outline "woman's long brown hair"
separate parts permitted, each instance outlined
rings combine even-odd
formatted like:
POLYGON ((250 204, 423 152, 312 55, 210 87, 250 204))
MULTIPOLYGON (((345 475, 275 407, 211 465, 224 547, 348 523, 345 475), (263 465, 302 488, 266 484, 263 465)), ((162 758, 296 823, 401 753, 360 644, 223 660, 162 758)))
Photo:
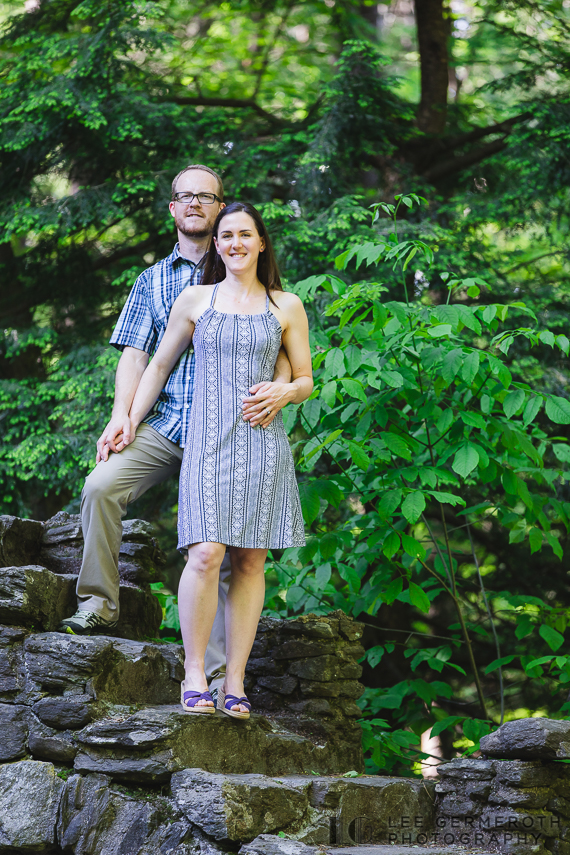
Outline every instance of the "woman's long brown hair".
MULTIPOLYGON (((222 220, 228 215, 238 212, 244 212, 252 218, 259 236, 264 240, 265 248, 259 255, 257 265, 257 277, 264 286, 269 300, 276 306, 270 292, 283 290, 274 251, 267 230, 259 213, 251 204, 243 202, 232 202, 226 207, 220 210, 213 227, 213 237, 217 239, 222 220)), ((205 285, 218 283, 226 277, 226 267, 216 249, 213 239, 212 240, 204 264, 203 274, 201 284, 205 285)))

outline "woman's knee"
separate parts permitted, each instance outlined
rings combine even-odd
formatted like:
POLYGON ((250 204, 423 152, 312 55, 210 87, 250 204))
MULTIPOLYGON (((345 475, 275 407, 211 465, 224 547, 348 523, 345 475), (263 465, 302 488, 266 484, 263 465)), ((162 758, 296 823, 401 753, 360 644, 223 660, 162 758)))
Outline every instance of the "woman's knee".
POLYGON ((249 577, 254 576, 263 576, 265 565, 266 552, 261 550, 247 549, 240 549, 233 552, 231 558, 231 567, 232 573, 239 573, 240 575, 249 577))
POLYGON ((224 554, 224 547, 216 543, 205 542, 192 545, 188 550, 188 561, 186 566, 190 569, 197 572, 211 574, 219 572, 220 565, 224 554))

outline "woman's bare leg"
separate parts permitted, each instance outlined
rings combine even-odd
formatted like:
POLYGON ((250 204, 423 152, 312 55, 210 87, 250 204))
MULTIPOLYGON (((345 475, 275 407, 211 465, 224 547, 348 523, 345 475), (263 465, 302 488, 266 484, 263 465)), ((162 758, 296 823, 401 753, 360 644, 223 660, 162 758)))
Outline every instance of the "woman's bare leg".
MULTIPOLYGON (((267 553, 267 549, 251 549, 230 547, 232 573, 226 605, 226 634, 227 662, 224 692, 241 698, 244 694, 244 686, 245 668, 255 637, 265 597, 265 584, 264 569, 267 553)), ((246 712, 244 705, 235 705, 230 708, 235 711, 246 712)))
MULTIPOLYGON (((204 657, 217 608, 219 571, 225 552, 225 545, 216 543, 197 543, 188 548, 188 559, 179 584, 178 597, 179 612, 185 655, 185 679, 187 688, 202 692, 208 691, 208 687, 204 669, 204 657)), ((212 706, 211 702, 200 700, 196 706, 212 706)))

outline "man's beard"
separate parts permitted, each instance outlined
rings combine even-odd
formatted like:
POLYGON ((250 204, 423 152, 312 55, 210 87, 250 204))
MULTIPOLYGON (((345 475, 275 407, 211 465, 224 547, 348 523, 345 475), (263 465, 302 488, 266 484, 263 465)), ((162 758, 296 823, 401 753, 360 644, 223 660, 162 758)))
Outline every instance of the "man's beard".
POLYGON ((175 217, 175 224, 179 232, 190 238, 204 238, 211 235, 212 229, 207 225, 205 219, 200 224, 197 220, 194 227, 187 226, 183 217, 175 217))

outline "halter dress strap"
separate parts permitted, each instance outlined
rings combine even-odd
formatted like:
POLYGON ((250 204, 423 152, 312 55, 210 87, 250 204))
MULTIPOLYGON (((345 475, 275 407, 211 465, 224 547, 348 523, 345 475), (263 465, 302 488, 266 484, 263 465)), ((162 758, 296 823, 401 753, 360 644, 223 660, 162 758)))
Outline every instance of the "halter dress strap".
POLYGON ((217 291, 220 283, 216 283, 214 287, 212 296, 210 304, 210 308, 213 308, 216 297, 217 291))
POLYGON ((269 306, 269 296, 267 293, 266 298, 266 311, 270 311, 269 306))

